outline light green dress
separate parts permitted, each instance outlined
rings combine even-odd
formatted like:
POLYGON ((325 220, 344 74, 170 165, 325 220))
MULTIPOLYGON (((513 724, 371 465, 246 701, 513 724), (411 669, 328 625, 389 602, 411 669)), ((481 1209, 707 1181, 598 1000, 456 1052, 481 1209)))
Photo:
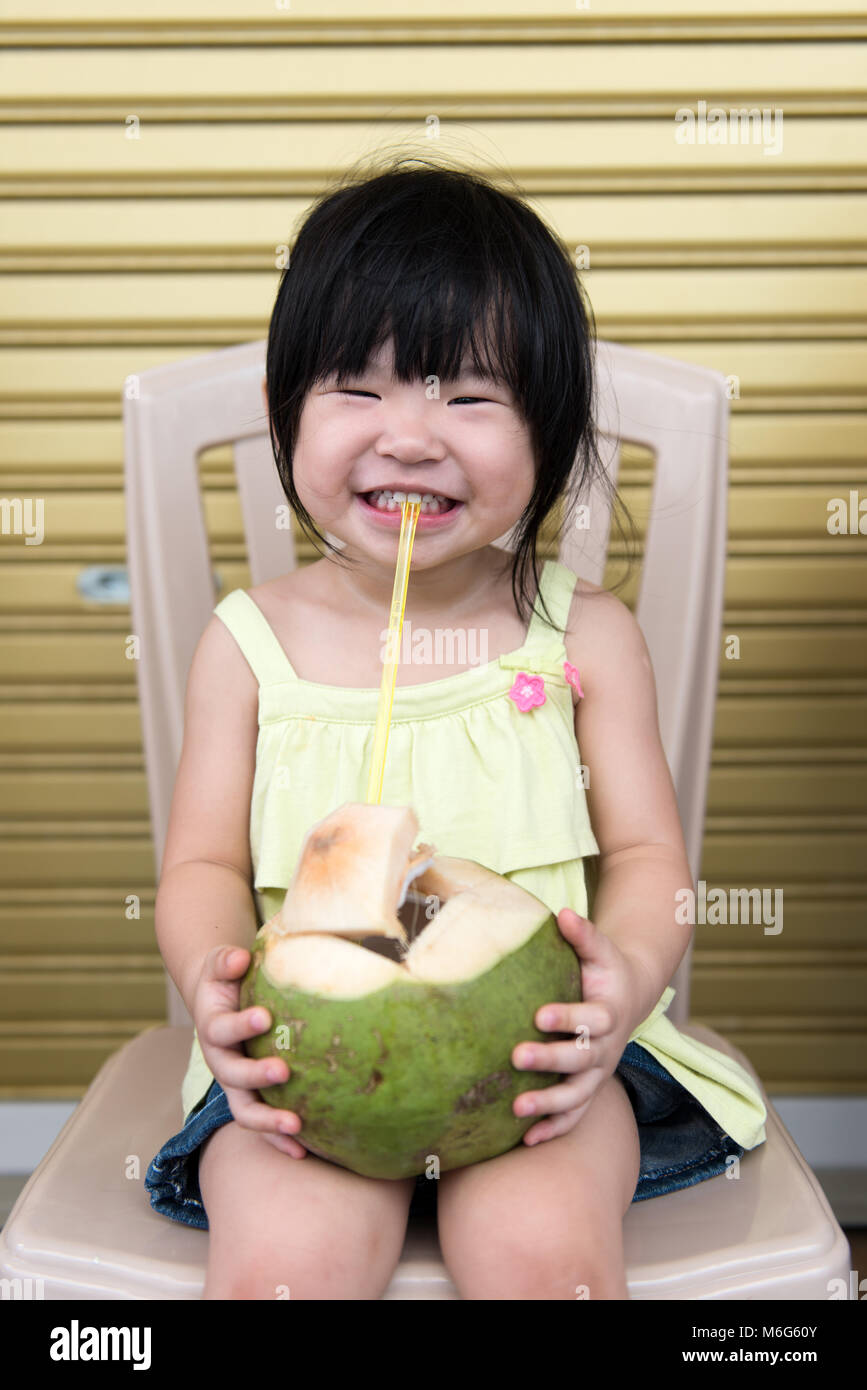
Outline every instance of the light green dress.
MULTIPOLYGON (((381 802, 413 807, 420 825, 419 839, 434 844, 437 853, 475 860, 526 888, 556 913, 565 906, 589 915, 583 858, 600 853, 588 816, 563 639, 535 613, 521 648, 443 679, 402 687, 398 671, 381 802), (523 711, 509 693, 520 673, 542 678, 545 701, 523 711)), ((260 925, 280 909, 308 828, 345 802, 364 802, 380 688, 356 689, 299 680, 260 608, 243 588, 228 593, 214 609, 233 635, 259 682, 259 728, 250 818, 250 840, 256 904, 260 925)), ((749 1150, 765 1140, 766 1107, 750 1074, 726 1054, 683 1035, 664 1014, 676 991, 669 986, 629 1039, 640 1044, 686 1088, 736 1142, 749 1150)), ((546 560, 539 582, 552 620, 564 629, 577 576, 561 562, 546 560)), ((213 1079, 195 1037, 181 1095, 185 1119, 207 1092, 213 1079)))

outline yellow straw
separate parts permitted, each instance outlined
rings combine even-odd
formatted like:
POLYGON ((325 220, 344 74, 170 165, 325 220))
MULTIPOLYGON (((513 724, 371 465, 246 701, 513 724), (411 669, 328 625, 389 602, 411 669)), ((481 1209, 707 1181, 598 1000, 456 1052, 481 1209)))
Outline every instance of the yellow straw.
POLYGON ((411 556, 417 521, 420 513, 421 496, 411 492, 401 504, 402 515, 396 568, 390 612, 386 659, 384 663, 372 756, 367 789, 367 804, 378 804, 381 800, 384 770, 406 597, 411 556))

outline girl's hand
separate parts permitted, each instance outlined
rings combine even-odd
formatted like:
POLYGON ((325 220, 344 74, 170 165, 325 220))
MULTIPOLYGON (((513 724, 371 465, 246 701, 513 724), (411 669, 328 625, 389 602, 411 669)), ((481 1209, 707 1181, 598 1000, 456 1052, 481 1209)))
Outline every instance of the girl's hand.
POLYGON ((552 1117, 530 1127, 522 1141, 529 1145, 561 1135, 571 1130, 589 1106, 599 1086, 614 1073, 634 1027, 637 996, 633 962, 588 919, 583 918, 567 907, 557 913, 558 928, 575 950, 581 963, 582 1003, 549 1003, 538 1009, 533 1021, 541 1031, 576 1033, 575 1040, 548 1043, 522 1042, 512 1052, 512 1062, 518 1068, 560 1073, 575 1073, 574 1077, 540 1090, 525 1092, 514 1101, 513 1112, 520 1117, 532 1113, 552 1117))
POLYGON ((192 1003, 192 1014, 205 1061, 224 1090, 234 1119, 243 1127, 258 1131, 273 1146, 296 1158, 304 1158, 308 1152, 296 1139, 285 1137, 300 1130, 301 1120, 295 1112, 279 1109, 260 1100, 254 1091, 274 1083, 287 1081, 290 1070, 286 1061, 278 1058, 248 1058, 242 1047, 243 1040, 263 1032, 271 1026, 271 1018, 267 1010, 259 1006, 239 1012, 240 980, 249 966, 251 954, 247 948, 220 946, 212 949, 205 958, 192 1003))

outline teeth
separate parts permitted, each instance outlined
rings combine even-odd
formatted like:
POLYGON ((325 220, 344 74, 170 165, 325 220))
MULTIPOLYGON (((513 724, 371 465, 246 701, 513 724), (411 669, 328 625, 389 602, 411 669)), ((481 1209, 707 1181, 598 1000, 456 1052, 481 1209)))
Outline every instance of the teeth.
POLYGON ((368 496, 372 504, 381 510, 392 511, 398 510, 402 501, 406 499, 413 501, 421 500, 421 514, 435 514, 448 508, 449 504, 448 499, 440 495, 428 493, 421 494, 413 492, 408 494, 398 490, 385 489, 372 491, 368 496))

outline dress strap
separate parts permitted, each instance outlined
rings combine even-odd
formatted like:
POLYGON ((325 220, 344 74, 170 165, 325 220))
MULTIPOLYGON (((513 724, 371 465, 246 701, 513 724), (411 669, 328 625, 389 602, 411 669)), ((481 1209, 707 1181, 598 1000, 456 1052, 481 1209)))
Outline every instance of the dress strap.
POLYGON ((241 587, 227 594, 213 610, 231 632, 261 686, 297 681, 297 677, 273 630, 255 600, 241 587))
POLYGON ((539 591, 524 645, 521 650, 523 655, 530 651, 550 654, 559 652, 564 646, 563 630, 565 629, 578 576, 569 568, 555 559, 545 559, 540 577, 539 591), (539 603, 540 594, 544 601, 550 618, 560 631, 554 631, 543 618, 539 603))

